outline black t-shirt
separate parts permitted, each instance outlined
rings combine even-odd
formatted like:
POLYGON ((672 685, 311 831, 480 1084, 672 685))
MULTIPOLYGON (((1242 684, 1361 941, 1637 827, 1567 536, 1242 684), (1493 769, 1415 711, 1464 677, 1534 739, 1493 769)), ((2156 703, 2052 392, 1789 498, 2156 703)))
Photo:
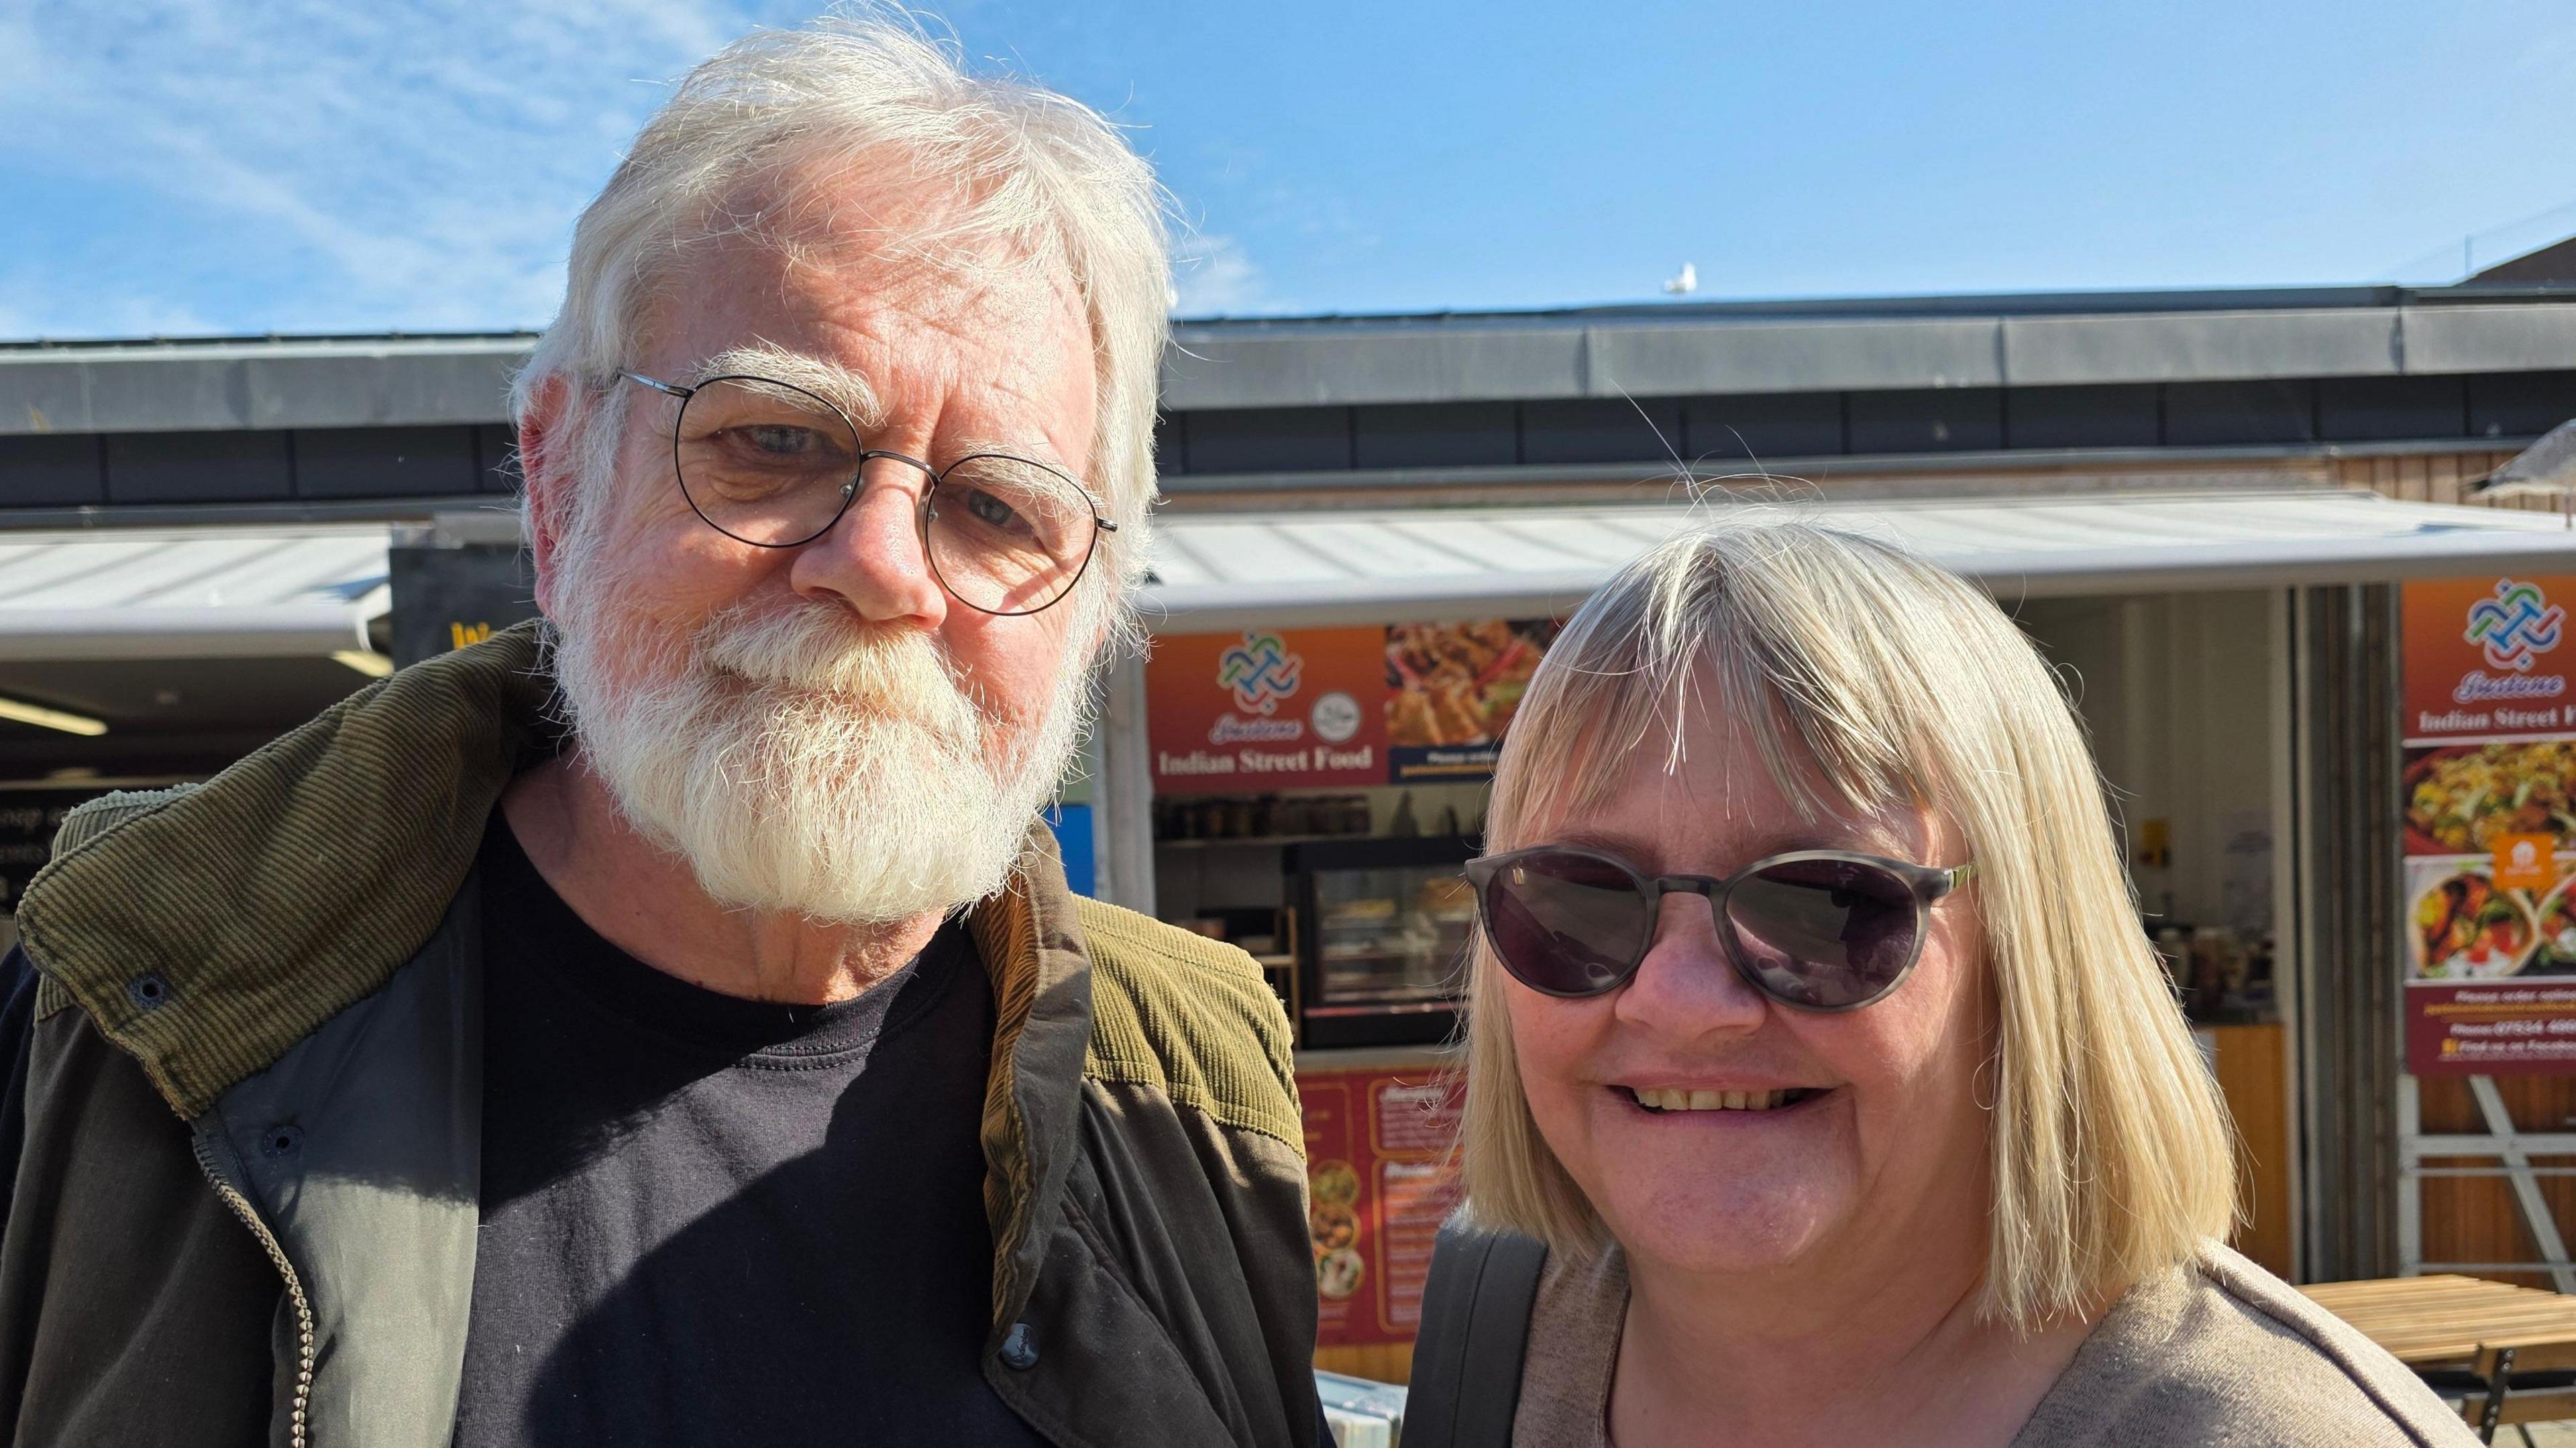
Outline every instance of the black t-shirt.
POLYGON ((898 974, 849 1003, 795 1008, 719 995, 650 968, 601 939, 545 884, 496 812, 482 851, 486 1028, 482 1214, 456 1444, 461 1448, 667 1444, 1032 1445, 1044 1442, 1003 1404, 982 1376, 980 1354, 989 1326, 990 1252, 979 1123, 995 1016, 990 984, 967 932, 953 923, 898 974))

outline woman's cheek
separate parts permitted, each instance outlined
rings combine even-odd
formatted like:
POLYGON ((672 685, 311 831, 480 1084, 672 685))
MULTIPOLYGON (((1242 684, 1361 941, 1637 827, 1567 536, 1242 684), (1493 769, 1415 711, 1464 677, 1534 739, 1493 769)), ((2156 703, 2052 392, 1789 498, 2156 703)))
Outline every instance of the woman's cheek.
POLYGON ((1536 1124, 1561 1159, 1580 1156, 1584 1090, 1580 1068, 1593 1034, 1584 1019, 1597 1003, 1558 1001, 1515 987, 1511 1007, 1515 1053, 1522 1078, 1523 1091, 1536 1124))

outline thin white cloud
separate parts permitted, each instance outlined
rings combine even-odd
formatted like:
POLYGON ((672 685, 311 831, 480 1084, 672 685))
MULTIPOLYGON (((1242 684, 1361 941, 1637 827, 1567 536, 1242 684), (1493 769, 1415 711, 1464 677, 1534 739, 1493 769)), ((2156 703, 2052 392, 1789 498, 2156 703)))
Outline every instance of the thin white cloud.
MULTIPOLYGON (((503 7, 439 0, 408 6, 285 0, 248 6, 211 0, 40 0, 0 21, 0 124, 23 168, 39 168, 150 215, 202 221, 195 232, 159 235, 160 254, 79 278, 87 294, 64 295, 66 282, 22 265, 0 278, 0 321, 101 334, 147 317, 199 316, 217 330, 537 325, 552 314, 572 219, 669 79, 749 27, 754 17, 732 6, 657 0, 527 0, 503 7), (262 296, 220 302, 226 274, 283 272, 289 283, 262 296)), ((55 218, 51 258, 93 252, 80 236, 81 217, 55 218)))
POLYGON ((38 339, 50 337, 107 336, 143 338, 196 336, 222 330, 207 314, 183 301, 150 296, 88 297, 72 303, 22 274, 0 275, 0 339, 38 339))
POLYGON ((1202 234, 1189 238, 1174 261, 1174 314, 1187 317, 1235 315, 1278 309, 1267 289, 1261 270, 1230 236, 1202 234))

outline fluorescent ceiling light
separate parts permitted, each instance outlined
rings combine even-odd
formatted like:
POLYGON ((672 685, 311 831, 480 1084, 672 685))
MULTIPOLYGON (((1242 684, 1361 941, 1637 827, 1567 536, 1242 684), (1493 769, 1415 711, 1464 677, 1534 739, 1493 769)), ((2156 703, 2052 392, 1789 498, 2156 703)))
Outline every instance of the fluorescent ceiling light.
POLYGON ((384 678, 394 672, 395 665, 390 657, 382 653, 363 650, 340 650, 332 653, 331 658, 349 668, 371 678, 384 678))
POLYGON ((0 718, 88 737, 103 735, 109 726, 101 720, 77 714, 42 707, 6 698, 0 698, 0 718))

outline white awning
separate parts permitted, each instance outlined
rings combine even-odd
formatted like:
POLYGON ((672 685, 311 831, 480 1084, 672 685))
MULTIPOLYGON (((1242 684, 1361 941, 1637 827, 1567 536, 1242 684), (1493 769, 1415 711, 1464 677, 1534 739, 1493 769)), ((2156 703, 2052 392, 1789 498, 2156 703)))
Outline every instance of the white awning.
POLYGON ((1899 541, 2005 598, 2199 591, 2378 582, 2488 572, 2576 572, 2576 536, 2558 515, 2394 500, 2359 490, 2309 491, 2127 494, 1788 505, 1712 501, 1694 506, 1511 506, 1181 515, 1161 519, 1144 619, 1157 633, 1209 632, 1256 625, 1332 625, 1433 618, 1542 616, 1570 610, 1622 564, 1685 528, 1737 517, 1800 516, 1899 541))
MULTIPOLYGON (((1796 514, 1893 538, 2007 598, 2266 588, 2496 572, 2576 572, 2576 537, 2557 515, 2391 500, 2364 491, 2157 493, 1797 505, 1712 502, 1699 506, 1501 506, 1178 515, 1160 520, 1144 620, 1158 633, 1208 632, 1257 624, 1309 626, 1449 617, 1524 617, 1569 611, 1622 564, 1684 528, 1736 516, 1796 514)), ((366 647, 367 623, 389 610, 385 526, 315 526, 0 533, 0 660, 317 656, 366 647)))
POLYGON ((316 656, 369 648, 366 624, 389 610, 386 527, 314 525, 256 529, 217 528, 78 532, 0 532, 0 661, 316 656))

